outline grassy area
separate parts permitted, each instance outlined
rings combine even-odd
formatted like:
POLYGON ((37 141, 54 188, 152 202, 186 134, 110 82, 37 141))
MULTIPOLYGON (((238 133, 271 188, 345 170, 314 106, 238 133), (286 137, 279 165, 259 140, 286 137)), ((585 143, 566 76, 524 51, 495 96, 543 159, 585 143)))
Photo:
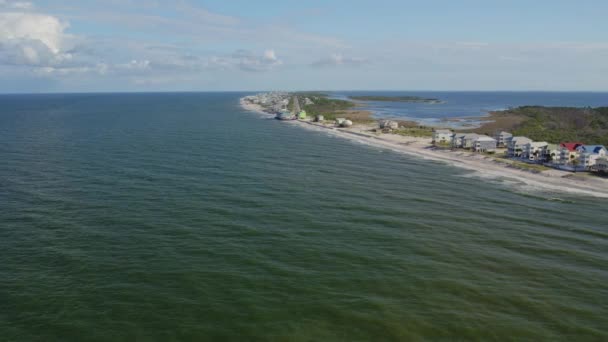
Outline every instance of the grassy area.
MULTIPOLYGON (((305 110, 309 116, 323 115, 326 120, 334 120, 340 117, 346 118, 357 123, 366 123, 375 121, 371 117, 371 112, 356 109, 356 104, 350 101, 328 98, 328 95, 320 92, 299 92, 293 94, 298 98, 301 108, 305 110), (306 105, 305 103, 307 98, 314 103, 306 105)), ((293 111, 293 96, 289 104, 289 109, 293 111)))
POLYGON ((546 141, 550 143, 557 143, 565 141, 580 141, 587 144, 599 144, 608 145, 608 107, 590 108, 525 106, 493 113, 491 118, 495 122, 489 122, 475 131, 479 133, 492 134, 499 129, 509 131, 516 135, 526 136, 536 141, 546 141))
POLYGON ((534 171, 542 172, 543 171, 551 170, 551 168, 542 165, 536 164, 529 164, 524 162, 518 161, 512 161, 511 165, 512 165, 520 169, 534 171))
POLYGON ((504 164, 507 164, 519 169, 530 171, 539 172, 547 171, 548 170, 552 170, 552 168, 547 167, 543 165, 537 164, 530 164, 522 161, 514 160, 509 158, 505 155, 495 155, 490 157, 494 158, 493 159, 504 164))
POLYGON ((391 133, 406 136, 421 137, 430 138, 433 136, 433 132, 431 128, 421 126, 419 127, 403 127, 397 130, 395 130, 391 133))
POLYGON ((332 112, 348 110, 354 108, 355 104, 349 101, 336 99, 330 99, 326 94, 314 92, 304 92, 300 93, 294 93, 290 100, 288 108, 293 111, 294 97, 297 97, 301 108, 305 110, 310 115, 325 115, 323 116, 331 115, 332 112), (306 105, 306 98, 314 103, 306 105))

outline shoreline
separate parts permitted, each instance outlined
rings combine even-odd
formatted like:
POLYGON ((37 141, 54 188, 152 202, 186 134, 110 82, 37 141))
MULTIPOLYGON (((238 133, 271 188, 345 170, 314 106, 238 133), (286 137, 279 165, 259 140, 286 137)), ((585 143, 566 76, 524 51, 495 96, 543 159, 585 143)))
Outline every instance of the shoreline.
MULTIPOLYGON (((296 125, 305 129, 326 133, 370 146, 389 149, 395 152, 430 160, 442 162, 455 167, 472 171, 480 178, 514 180, 530 187, 551 191, 591 196, 593 197, 608 198, 608 181, 600 178, 576 179, 571 179, 572 172, 557 170, 551 170, 535 173, 514 168, 498 162, 489 157, 483 155, 461 150, 455 151, 430 149, 432 139, 389 134, 383 134, 379 135, 369 132, 370 125, 358 125, 348 128, 339 128, 309 121, 294 120, 285 123, 296 125)), ((273 115, 263 110, 262 106, 246 102, 243 98, 239 100, 241 107, 245 110, 268 116, 273 115)))

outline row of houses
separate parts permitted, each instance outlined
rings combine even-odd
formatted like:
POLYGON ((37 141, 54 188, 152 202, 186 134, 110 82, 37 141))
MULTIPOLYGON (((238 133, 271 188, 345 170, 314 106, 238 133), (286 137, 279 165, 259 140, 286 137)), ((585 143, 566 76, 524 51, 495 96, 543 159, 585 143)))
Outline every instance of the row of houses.
POLYGON ((449 130, 441 129, 433 131, 433 144, 436 146, 444 146, 448 147, 470 149, 477 152, 496 152, 498 145, 497 139, 485 135, 481 135, 474 133, 454 133, 449 130))
POLYGON ((509 157, 548 165, 563 169, 608 172, 608 150, 603 145, 589 145, 579 142, 565 142, 558 144, 553 144, 546 142, 538 142, 523 136, 515 136, 507 132, 499 132, 493 137, 471 133, 455 133, 449 130, 439 129, 433 132, 433 145, 438 146, 447 146, 453 148, 460 148, 469 149, 476 152, 495 152, 500 148, 505 149, 505 153, 509 157))

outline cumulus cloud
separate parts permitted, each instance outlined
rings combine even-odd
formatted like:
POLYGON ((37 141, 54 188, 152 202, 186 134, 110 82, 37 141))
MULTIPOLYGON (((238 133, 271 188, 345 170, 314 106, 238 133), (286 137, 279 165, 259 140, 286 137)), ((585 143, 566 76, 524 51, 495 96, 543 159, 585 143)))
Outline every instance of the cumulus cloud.
POLYGON ((18 1, 0 0, 0 9, 14 9, 25 10, 29 10, 34 8, 34 5, 30 2, 22 1, 18 1))
POLYGON ((370 61, 364 58, 352 57, 346 57, 341 54, 333 54, 326 58, 323 58, 312 63, 311 65, 315 67, 325 67, 346 66, 358 66, 368 64, 370 61))
POLYGON ((257 55, 251 51, 243 50, 239 50, 235 52, 232 56, 236 64, 241 70, 248 71, 267 71, 272 69, 284 63, 277 57, 275 50, 265 50, 262 55, 257 55))
MULTIPOLYGON (((43 14, 31 13, 23 11, 8 11, 0 14, 0 63, 14 65, 36 66, 41 67, 58 66, 71 60, 73 56, 67 51, 70 36, 64 32, 68 25, 55 17, 43 14)), ((16 8, 27 7, 26 3, 17 2, 11 3, 3 2, 4 6, 10 5, 16 8)))

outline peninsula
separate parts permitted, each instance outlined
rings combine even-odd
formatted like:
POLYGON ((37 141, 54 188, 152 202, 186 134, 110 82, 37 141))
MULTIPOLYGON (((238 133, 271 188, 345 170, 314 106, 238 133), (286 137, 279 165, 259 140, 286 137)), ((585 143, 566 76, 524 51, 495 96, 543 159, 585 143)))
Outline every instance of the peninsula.
MULTIPOLYGON (((540 189, 544 191, 574 193, 598 197, 608 198, 608 178, 594 176, 599 174, 580 164, 590 160, 608 162, 606 150, 594 145, 576 144, 564 142, 558 145, 538 142, 501 131, 493 138, 480 132, 499 127, 492 125, 491 117, 512 114, 494 113, 482 127, 478 128, 479 132, 461 133, 435 127, 425 127, 414 122, 376 119, 368 112, 357 110, 356 104, 349 101, 332 99, 324 95, 305 93, 265 93, 242 98, 240 102, 242 107, 247 110, 274 116, 277 110, 288 110, 296 98, 311 115, 303 116, 285 123, 325 133, 368 145, 418 157, 429 160, 440 161, 454 166, 472 171, 480 177, 501 180, 510 180, 524 191, 532 189, 540 189), (594 156, 584 149, 593 147, 605 156, 594 156), (345 120, 352 121, 352 125, 345 126, 341 124, 345 120)), ((532 117, 521 117, 518 113, 517 120, 500 121, 500 123, 511 122, 515 129, 530 121, 532 117)), ((590 140, 586 143, 597 143, 590 140)))
POLYGON ((361 96, 349 96, 348 98, 353 100, 362 101, 367 101, 390 102, 398 102, 417 103, 440 104, 445 102, 435 98, 427 98, 415 96, 388 96, 366 95, 361 96))

